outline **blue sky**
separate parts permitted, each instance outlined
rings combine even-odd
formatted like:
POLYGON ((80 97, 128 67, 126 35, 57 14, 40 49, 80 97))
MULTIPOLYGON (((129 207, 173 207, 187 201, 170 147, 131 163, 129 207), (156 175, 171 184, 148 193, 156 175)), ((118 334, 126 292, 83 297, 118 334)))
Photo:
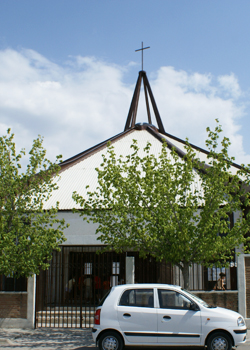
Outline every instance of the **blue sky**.
MULTIPOLYGON (((250 52, 249 48, 250 28, 250 0, 231 1, 217 0, 204 1, 200 0, 73 0, 0 0, 0 133, 4 134, 9 126, 16 135, 17 146, 29 148, 32 140, 39 134, 44 136, 44 144, 51 159, 57 154, 63 154, 65 159, 123 130, 135 85, 141 65, 141 55, 134 50, 141 48, 141 41, 151 48, 144 53, 144 69, 147 73, 166 131, 185 140, 187 136, 191 142, 204 147, 207 126, 214 127, 214 118, 219 118, 225 132, 232 142, 231 151, 238 163, 250 163, 250 140, 249 136, 250 116, 250 52)), ((142 106, 138 121, 146 121, 142 106)))

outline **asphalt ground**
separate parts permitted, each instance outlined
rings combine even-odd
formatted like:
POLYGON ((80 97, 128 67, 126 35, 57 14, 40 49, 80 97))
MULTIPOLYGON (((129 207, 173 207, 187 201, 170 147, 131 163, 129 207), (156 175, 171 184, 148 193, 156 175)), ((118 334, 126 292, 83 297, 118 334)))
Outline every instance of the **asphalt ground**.
MULTIPOLYGON (((90 349, 95 350, 96 348, 91 335, 91 329, 81 329, 59 328, 40 328, 32 330, 10 329, 0 329, 0 349, 30 350, 30 349, 43 350, 67 350, 85 350, 90 349)), ((238 350, 250 350, 250 330, 247 336, 247 341, 236 349, 238 350)), ((132 350, 155 349, 155 347, 127 347, 127 349, 132 350)), ((165 347, 160 349, 173 350, 183 350, 188 348, 185 347, 165 347)), ((189 347, 188 349, 194 349, 193 347, 189 347)))

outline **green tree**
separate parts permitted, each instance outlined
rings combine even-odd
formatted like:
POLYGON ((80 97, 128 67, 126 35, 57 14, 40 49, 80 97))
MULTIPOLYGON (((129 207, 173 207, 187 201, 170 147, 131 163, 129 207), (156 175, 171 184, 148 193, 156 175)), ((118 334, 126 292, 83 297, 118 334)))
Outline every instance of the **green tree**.
POLYGON ((52 251, 59 248, 58 246, 64 241, 63 230, 66 226, 63 220, 58 220, 56 216, 57 208, 53 208, 48 211, 43 211, 43 202, 49 198, 56 185, 53 181, 53 175, 57 173, 60 168, 58 163, 61 157, 57 156, 57 163, 52 163, 46 157, 46 152, 42 145, 42 139, 40 136, 33 141, 33 145, 29 153, 29 161, 25 172, 21 172, 21 158, 26 154, 23 148, 18 155, 15 148, 14 137, 9 128, 7 135, 0 137, 0 234, 0 273, 17 277, 38 274, 40 268, 45 269, 49 267, 48 261, 51 257, 52 251))
POLYGON ((86 200, 77 193, 73 194, 75 201, 80 204, 83 210, 81 214, 85 220, 89 220, 99 224, 97 231, 98 239, 118 252, 124 251, 129 248, 139 251, 142 257, 149 255, 153 256, 160 261, 164 260, 178 266, 182 270, 185 288, 189 288, 189 267, 193 262, 207 266, 226 266, 234 254, 234 248, 240 246, 246 242, 245 235, 250 229, 250 218, 242 209, 242 204, 246 207, 249 203, 249 193, 244 189, 249 183, 249 168, 242 166, 235 174, 231 172, 233 159, 228 156, 229 139, 223 138, 218 152, 221 128, 218 124, 214 132, 208 128, 208 138, 206 142, 209 152, 206 163, 202 162, 187 141, 185 148, 185 155, 181 157, 174 149, 169 150, 167 144, 163 142, 161 153, 158 157, 152 154, 150 143, 146 146, 143 157, 139 156, 139 149, 135 140, 132 146, 132 153, 123 158, 116 155, 112 146, 108 146, 107 155, 103 155, 103 162, 100 168, 96 169, 98 173, 98 188, 92 192, 88 191, 86 200), (228 224, 229 214, 240 210, 241 214, 232 227, 228 224))

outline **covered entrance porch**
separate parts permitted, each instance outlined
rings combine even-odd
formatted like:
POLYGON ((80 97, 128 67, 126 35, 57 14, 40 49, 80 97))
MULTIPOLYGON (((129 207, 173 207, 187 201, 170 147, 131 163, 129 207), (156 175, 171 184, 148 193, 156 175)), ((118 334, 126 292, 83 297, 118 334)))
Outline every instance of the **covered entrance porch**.
MULTIPOLYGON (((54 327, 87 328, 93 326, 95 309, 101 299, 113 285, 128 283, 166 283, 182 285, 182 276, 179 269, 163 262, 157 262, 152 256, 145 259, 139 258, 139 253, 134 251, 118 254, 112 251, 105 252, 103 246, 62 246, 60 252, 54 252, 50 267, 47 271, 43 271, 37 276, 36 295, 36 302, 35 323, 36 327, 54 327)), ((208 269, 196 264, 190 267, 190 280, 191 290, 196 291, 211 291, 217 277, 220 271, 208 269)), ((237 290, 236 273, 235 265, 226 270, 227 278, 227 289, 232 290, 237 290)))
POLYGON ((41 272, 37 277, 36 300, 36 327, 74 327, 78 328, 92 327, 93 323, 95 308, 101 299, 109 290, 114 285, 134 282, 137 283, 171 283, 171 268, 170 264, 157 263, 154 258, 150 257, 146 259, 139 258, 139 252, 132 252, 117 254, 113 251, 109 252, 104 252, 104 246, 62 246, 61 252, 54 252, 49 270, 41 272))

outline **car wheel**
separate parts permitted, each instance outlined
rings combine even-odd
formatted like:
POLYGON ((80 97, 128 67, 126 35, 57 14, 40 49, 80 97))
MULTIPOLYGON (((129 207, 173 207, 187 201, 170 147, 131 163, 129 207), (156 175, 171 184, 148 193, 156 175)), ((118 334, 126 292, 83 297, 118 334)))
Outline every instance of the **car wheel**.
POLYGON ((231 350, 232 348, 232 342, 230 338, 226 333, 222 332, 217 332, 209 336, 207 343, 207 349, 210 350, 231 350))
POLYGON ((110 331, 111 332, 106 332, 100 336, 100 338, 98 342, 99 349, 102 350, 122 350, 123 348, 123 340, 121 336, 118 333, 110 331))

